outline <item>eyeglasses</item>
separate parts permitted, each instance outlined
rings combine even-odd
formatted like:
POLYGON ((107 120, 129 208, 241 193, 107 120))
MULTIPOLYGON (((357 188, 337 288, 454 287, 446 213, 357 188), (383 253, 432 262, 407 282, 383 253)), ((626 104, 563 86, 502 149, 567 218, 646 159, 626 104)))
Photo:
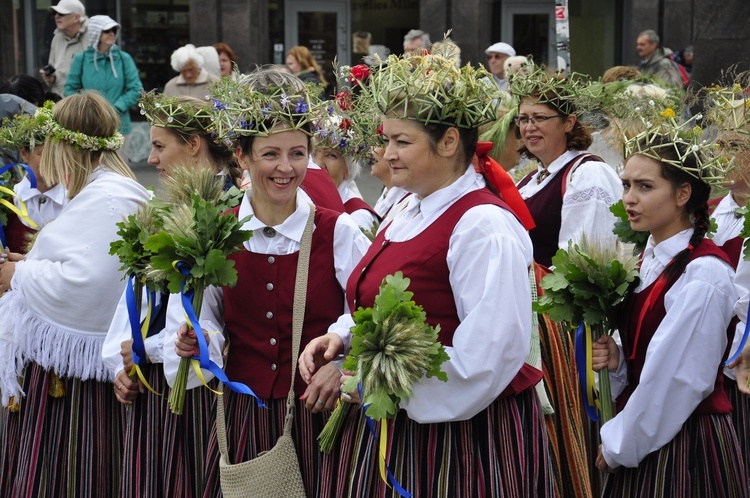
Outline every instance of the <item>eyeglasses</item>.
POLYGON ((505 54, 495 53, 489 53, 491 54, 487 54, 487 58, 490 59, 504 59, 509 57, 509 56, 505 54))
POLYGON ((554 115, 540 115, 531 117, 527 116, 522 116, 515 118, 515 122, 517 126, 522 127, 528 126, 529 124, 540 125, 551 119, 559 117, 565 117, 565 114, 558 114, 554 115))
POLYGON ((117 26, 106 30, 102 30, 102 33, 112 33, 116 34, 118 30, 117 26))

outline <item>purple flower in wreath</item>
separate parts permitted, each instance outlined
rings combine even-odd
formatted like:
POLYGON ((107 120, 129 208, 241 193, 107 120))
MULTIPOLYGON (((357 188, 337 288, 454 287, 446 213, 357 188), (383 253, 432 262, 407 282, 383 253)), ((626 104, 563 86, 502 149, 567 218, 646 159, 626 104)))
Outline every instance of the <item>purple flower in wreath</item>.
POLYGON ((346 138, 342 138, 339 143, 338 146, 339 149, 344 150, 346 149, 348 143, 346 138))
POLYGON ((333 106, 329 105, 327 108, 327 111, 329 116, 333 116, 334 112, 334 110, 333 106))
POLYGON ((300 98, 296 103, 295 112, 296 113, 300 114, 305 113, 308 111, 309 107, 307 103, 305 102, 304 98, 300 98))
POLYGON ((213 110, 218 111, 222 110, 226 110, 226 106, 221 103, 218 99, 214 99, 212 100, 213 104, 213 110))
POLYGON ((263 118, 266 118, 268 115, 271 109, 271 104, 266 105, 261 108, 263 118))
POLYGON ((282 93, 280 101, 280 104, 284 107, 288 107, 291 102, 291 101, 288 96, 284 93, 282 93))

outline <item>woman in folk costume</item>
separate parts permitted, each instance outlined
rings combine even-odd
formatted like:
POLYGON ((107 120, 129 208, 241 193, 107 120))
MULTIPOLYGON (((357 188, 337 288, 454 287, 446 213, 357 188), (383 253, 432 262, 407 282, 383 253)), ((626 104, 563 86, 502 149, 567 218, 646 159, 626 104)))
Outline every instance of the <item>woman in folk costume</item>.
POLYGON ((17 410, 7 414, 1 457, 0 488, 14 496, 114 496, 118 494, 121 445, 120 409, 112 389, 111 377, 101 357, 102 344, 124 286, 117 259, 109 255, 110 242, 116 238, 116 224, 146 202, 151 195, 135 181, 133 173, 116 152, 124 140, 118 132, 117 111, 97 92, 85 92, 62 99, 46 117, 47 138, 41 160, 41 173, 47 182, 64 184, 70 200, 57 219, 44 226, 28 256, 10 255, 12 260, 0 263, 0 292, 7 292, 0 300, 0 382, 3 405, 17 410))
MULTIPOLYGON (((449 380, 424 379, 413 387, 413 396, 403 400, 395 418, 388 421, 385 463, 402 487, 416 496, 447 497, 500 496, 553 496, 552 479, 545 425, 534 385, 541 379, 541 372, 526 364, 531 335, 531 298, 528 276, 533 251, 525 227, 471 164, 477 147, 478 126, 495 117, 497 90, 480 83, 489 73, 467 66, 459 69, 447 53, 388 58, 387 64, 374 72, 361 98, 372 98, 383 115, 384 157, 391 167, 393 184, 414 193, 389 225, 381 229, 367 254, 354 270, 346 288, 350 309, 372 306, 383 278, 400 271, 411 280, 414 301, 423 307, 430 326, 440 325, 439 339, 450 357, 442 366, 449 380)), ((367 428, 363 410, 358 405, 349 410, 335 454, 340 455, 338 467, 333 459, 325 470, 338 476, 337 487, 326 496, 396 496, 397 492, 382 480, 378 468, 379 452, 367 428)), ((326 335, 309 343, 299 362, 305 381, 338 354, 347 352, 353 318, 345 313, 326 335)), ((516 206, 525 207, 516 190, 516 206)))
MULTIPOLYGON (((193 390, 186 394, 186 408, 182 415, 173 414, 169 409, 165 394, 168 390, 164 377, 162 362, 168 292, 155 295, 155 316, 152 320, 144 343, 146 355, 140 366, 152 391, 147 389, 140 381, 131 380, 133 343, 125 292, 121 298, 103 347, 102 356, 113 377, 115 394, 120 402, 133 408, 126 413, 120 496, 159 497, 170 494, 188 497, 202 497, 204 485, 205 456, 208 450, 208 441, 213 422, 212 408, 214 397, 208 389, 193 390)), ((236 184, 240 171, 232 148, 221 142, 214 141, 208 128, 212 125, 209 103, 188 96, 170 97, 149 92, 140 99, 139 106, 151 126, 150 133, 152 149, 148 159, 166 182, 177 168, 208 169, 215 173, 226 190, 236 184)), ((145 300, 141 307, 144 317, 147 309, 145 300)))
MULTIPOLYGON (((538 283, 552 263, 552 257, 557 251, 584 235, 590 239, 617 242, 612 230, 615 220, 609 209, 621 196, 622 185, 614 170, 599 158, 586 152, 592 140, 589 130, 579 121, 573 99, 577 82, 548 74, 542 67, 533 67, 528 73, 515 76, 511 82, 511 93, 519 102, 516 119, 517 135, 522 141, 521 156, 538 160, 538 167, 517 184, 537 225, 530 233, 534 248, 535 274, 538 283)), ((546 417, 558 496, 596 496, 598 487, 592 452, 596 446, 587 445, 587 422, 580 402, 581 398, 573 352, 573 337, 544 313, 539 318, 539 334, 543 359, 544 381, 554 413, 546 417)), ((544 291, 537 286, 540 296, 544 291)))
MULTIPOLYGON (((231 256, 238 272, 238 282, 235 288, 208 288, 204 296, 201 319, 204 330, 224 330, 226 334, 209 334, 209 346, 215 363, 222 365, 221 353, 226 339, 229 343, 224 369, 231 380, 243 382, 258 395, 267 408, 263 408, 249 395, 226 391, 220 402, 225 402, 229 459, 233 464, 248 460, 272 448, 283 431, 285 410, 292 372, 292 310, 296 270, 301 238, 312 209, 310 198, 299 188, 307 171, 312 112, 303 84, 291 75, 273 70, 258 70, 237 82, 224 78, 215 95, 214 115, 219 137, 236 137, 238 158, 251 174, 252 184, 236 211, 239 218, 252 217, 242 228, 254 233, 240 252, 231 256)), ((318 206, 315 210, 301 347, 320 334, 346 309, 343 289, 351 271, 367 250, 369 241, 349 217, 318 206)), ((294 385, 296 396, 293 436, 307 496, 319 496, 336 476, 323 473, 323 456, 318 449, 316 439, 338 398, 340 374, 334 366, 320 371, 309 386, 297 378, 294 385)), ((171 335, 165 342, 165 373, 169 382, 174 378, 179 358, 191 355, 196 343, 194 331, 188 332, 179 305, 173 314, 171 305, 168 311, 167 326, 171 335)), ((209 444, 205 496, 219 496, 219 452, 215 429, 209 444)), ((200 383, 193 378, 187 387, 194 387, 200 383)))
POLYGON ((650 232, 640 271, 640 283, 630 297, 619 330, 623 346, 619 346, 608 336, 594 344, 593 369, 609 366, 613 397, 617 398, 617 416, 602 426, 597 467, 606 473, 603 496, 747 497, 748 489, 742 454, 730 416, 732 408, 723 386, 723 368, 734 333, 733 309, 738 297, 733 284, 734 272, 728 256, 704 235, 709 227, 708 202, 711 185, 723 181, 726 160, 713 154, 714 144, 706 143, 690 124, 678 126, 669 122, 647 130, 628 141, 623 180, 623 200, 633 230, 650 232))

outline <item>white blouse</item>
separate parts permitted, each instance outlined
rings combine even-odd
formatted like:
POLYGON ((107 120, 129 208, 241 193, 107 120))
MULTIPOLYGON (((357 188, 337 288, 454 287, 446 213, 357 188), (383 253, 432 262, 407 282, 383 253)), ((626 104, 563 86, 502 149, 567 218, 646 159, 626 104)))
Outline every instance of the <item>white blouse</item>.
MULTIPOLYGON (((533 253, 530 239, 524 228, 511 213, 495 205, 479 205, 468 210, 458 222, 450 238, 447 259, 453 293, 460 323, 453 337, 453 345, 445 348, 450 358, 442 367, 448 378, 447 382, 426 378, 414 387, 413 396, 400 404, 410 418, 420 423, 434 423, 469 419, 489 406, 507 387, 519 371, 529 353, 531 334, 531 296, 528 275, 533 253)), ((431 225, 456 201, 467 193, 485 187, 484 179, 469 166, 464 175, 452 184, 421 199, 416 195, 409 196, 407 205, 386 229, 386 239, 397 242, 413 239, 431 225)), ((341 336, 348 351, 350 336, 349 329, 353 324, 351 314, 344 314, 328 330, 341 336)))
MULTIPOLYGON (((19 183, 14 186, 14 191, 18 197, 14 200, 15 206, 20 208, 18 200, 23 201, 28 213, 29 218, 37 224, 39 229, 57 217, 68 202, 67 195, 67 191, 62 184, 58 184, 43 193, 36 188, 32 188, 29 180, 26 175, 19 183)), ((24 224, 28 226, 25 220, 21 220, 24 224)))
MULTIPOLYGON (((253 235, 243 246, 250 252, 273 255, 284 255, 298 252, 312 202, 304 192, 297 190, 297 206, 295 212, 281 224, 273 227, 276 231, 275 237, 267 237, 262 230, 266 225, 256 217, 252 217, 242 228, 253 231, 253 235)), ((350 273, 368 250, 370 242, 348 215, 340 214, 335 225, 333 246, 335 274, 341 288, 345 289, 350 273)), ((211 287, 205 290, 200 320, 201 325, 210 335, 209 347, 211 358, 217 365, 222 366, 222 351, 225 339, 221 333, 223 329, 223 290, 217 287, 211 287)), ((171 386, 175 377, 180 359, 174 350, 178 327, 185 321, 179 295, 171 295, 167 311, 166 328, 166 337, 164 341, 163 358, 165 375, 171 386)), ((240 219, 253 214, 251 203, 251 191, 247 191, 242 201, 239 212, 240 219)), ((200 386, 200 382, 191 370, 188 388, 200 386)), ((213 378, 212 374, 204 370, 204 375, 207 381, 213 378)))
MULTIPOLYGON (((608 209, 621 199, 623 191, 622 182, 612 167, 603 162, 589 161, 579 165, 569 176, 563 199, 558 247, 567 249, 569 240, 578 241, 583 233, 590 239, 610 242, 614 245, 618 239, 612 232, 616 218, 608 209)), ((550 174, 539 184, 535 174, 525 186, 518 189, 524 199, 532 197, 553 180, 570 161, 587 151, 568 150, 549 165, 548 171, 550 174)), ((543 171, 543 166, 539 162, 538 171, 543 171)))
MULTIPOLYGON (((373 213, 366 209, 358 209, 351 213, 350 216, 359 227, 369 231, 373 229, 373 224, 379 220, 377 218, 373 213)), ((345 203, 353 198, 357 198, 362 199, 358 192, 358 188, 355 192, 356 186, 355 181, 344 180, 337 188, 343 203, 345 203)))
POLYGON ((409 193, 403 189, 394 185, 391 188, 384 188, 373 209, 377 212, 380 217, 384 218, 395 204, 409 193))
MULTIPOLYGON (((701 401, 713 391, 717 372, 727 345, 726 330, 732 317, 737 295, 733 284, 734 272, 730 266, 718 258, 707 256, 693 260, 665 295, 664 303, 666 314, 649 344, 640 381, 623 410, 601 428, 602 454, 610 467, 636 467, 647 455, 669 443, 677 434, 701 401)), ((642 279, 636 291, 641 292, 656 280, 677 253, 686 248, 693 231, 690 227, 655 246, 653 236, 648 239, 640 275, 642 279)), ((610 372, 613 399, 621 393, 627 382, 627 369, 621 349, 620 363, 616 372, 610 372)))

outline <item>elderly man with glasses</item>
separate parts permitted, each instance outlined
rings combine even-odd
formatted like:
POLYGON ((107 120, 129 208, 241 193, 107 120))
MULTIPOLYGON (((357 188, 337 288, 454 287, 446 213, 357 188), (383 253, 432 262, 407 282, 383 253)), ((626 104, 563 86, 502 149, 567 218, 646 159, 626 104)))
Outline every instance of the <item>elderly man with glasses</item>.
POLYGON ((82 52, 86 49, 86 34, 88 27, 88 20, 84 6, 79 0, 61 0, 58 4, 49 8, 50 13, 54 13, 56 28, 51 44, 48 65, 39 71, 44 82, 49 86, 51 91, 62 96, 67 78, 73 59, 77 53, 82 52))
POLYGON ((496 85, 502 90, 508 92, 508 82, 505 77, 504 68, 505 59, 516 56, 516 51, 512 46, 504 42, 499 42, 492 45, 485 50, 487 57, 487 67, 492 74, 496 85))

